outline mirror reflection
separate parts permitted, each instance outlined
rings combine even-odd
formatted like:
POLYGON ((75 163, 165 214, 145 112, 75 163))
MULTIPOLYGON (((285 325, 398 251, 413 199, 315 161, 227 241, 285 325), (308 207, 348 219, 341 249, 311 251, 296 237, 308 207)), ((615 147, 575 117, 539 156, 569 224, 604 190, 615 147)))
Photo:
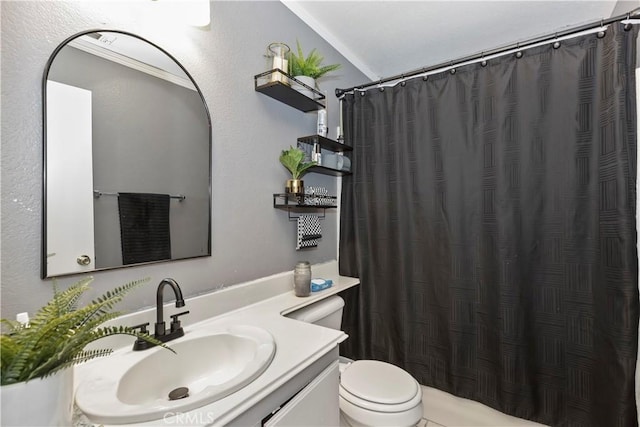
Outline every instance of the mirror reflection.
POLYGON ((45 128, 43 278, 125 266, 211 255, 210 220, 211 133, 209 113, 195 82, 177 62, 163 50, 134 35, 121 32, 101 31, 77 35, 64 43, 54 52, 44 74, 45 128))

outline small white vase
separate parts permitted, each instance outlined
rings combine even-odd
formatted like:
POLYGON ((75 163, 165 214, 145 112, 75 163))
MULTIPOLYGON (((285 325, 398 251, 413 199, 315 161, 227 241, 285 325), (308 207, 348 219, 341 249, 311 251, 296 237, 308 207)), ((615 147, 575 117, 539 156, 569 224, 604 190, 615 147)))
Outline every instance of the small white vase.
POLYGON ((73 402, 73 368, 61 370, 55 375, 43 379, 37 378, 29 381, 0 387, 1 416, 0 421, 1 426, 72 426, 73 402))
MULTIPOLYGON (((296 89, 299 92, 312 99, 315 99, 315 95, 314 92, 308 89, 294 81, 292 83, 292 88, 296 89)), ((307 86, 312 87, 310 88, 315 88, 315 81, 312 77, 306 76, 294 76, 294 78, 307 86)))

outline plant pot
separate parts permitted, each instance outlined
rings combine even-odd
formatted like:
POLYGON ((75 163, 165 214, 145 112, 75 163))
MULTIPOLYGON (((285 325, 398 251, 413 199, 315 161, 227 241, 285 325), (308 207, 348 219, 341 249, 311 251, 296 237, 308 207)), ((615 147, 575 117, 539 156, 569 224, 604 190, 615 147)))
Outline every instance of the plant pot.
POLYGON ((38 378, 25 382, 1 386, 0 391, 1 413, 0 424, 4 426, 72 426, 73 402, 73 368, 68 368, 44 379, 38 378))
POLYGON ((303 195, 304 193, 304 181, 299 179, 289 179, 291 180, 287 180, 285 189, 287 194, 288 193, 292 194, 303 195))
MULTIPOLYGON (((293 88, 304 95, 312 99, 315 99, 315 94, 312 90, 308 89, 296 82, 292 80, 292 88, 293 88)), ((309 87, 314 88, 316 87, 314 78, 307 76, 294 76, 294 78, 309 87)))

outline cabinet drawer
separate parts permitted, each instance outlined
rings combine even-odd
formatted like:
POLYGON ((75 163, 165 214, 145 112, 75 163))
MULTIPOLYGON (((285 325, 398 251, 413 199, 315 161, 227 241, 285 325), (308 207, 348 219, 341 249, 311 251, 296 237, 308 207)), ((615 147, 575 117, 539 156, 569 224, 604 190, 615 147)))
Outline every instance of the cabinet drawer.
POLYGON ((263 424, 264 427, 291 427, 314 426, 339 426, 339 376, 338 361, 335 361, 273 415, 270 419, 263 424))

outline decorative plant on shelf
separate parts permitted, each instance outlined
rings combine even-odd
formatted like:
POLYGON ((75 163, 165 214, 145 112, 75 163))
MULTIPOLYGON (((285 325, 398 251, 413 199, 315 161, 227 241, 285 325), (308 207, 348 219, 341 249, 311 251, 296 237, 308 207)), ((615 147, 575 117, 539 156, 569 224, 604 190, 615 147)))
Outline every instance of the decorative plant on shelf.
POLYGON ((304 192, 304 183, 301 179, 308 171, 312 167, 316 165, 317 163, 313 161, 309 162, 304 161, 305 154, 303 150, 292 146, 288 149, 282 151, 279 159, 281 163, 292 174, 292 179, 287 180, 286 187, 286 193, 303 194, 304 192))
MULTIPOLYGON (((297 39, 297 53, 293 51, 289 55, 289 68, 290 74, 296 79, 308 86, 315 88, 316 84, 315 80, 320 78, 327 74, 340 68, 341 64, 334 64, 322 66, 324 58, 314 47, 305 58, 299 41, 297 39)), ((302 92, 309 91, 303 87, 297 89, 302 92)))
POLYGON ((336 64, 321 66, 324 58, 315 48, 311 50, 307 56, 305 57, 299 41, 297 39, 297 53, 292 51, 289 55, 290 74, 294 76, 307 76, 317 80, 329 72, 339 69, 342 65, 336 64))
POLYGON ((114 305, 122 300, 127 293, 149 279, 134 281, 108 292, 79 310, 76 305, 81 296, 88 290, 93 277, 88 277, 77 282, 61 292, 54 288, 54 296, 46 305, 40 308, 27 325, 2 318, 2 323, 8 326, 8 333, 0 335, 0 361, 1 385, 7 385, 51 375, 61 370, 91 359, 111 354, 113 350, 109 349, 84 350, 85 346, 92 342, 109 336, 121 334, 137 337, 169 349, 163 344, 147 334, 143 334, 124 326, 99 327, 100 325, 121 315, 121 312, 110 312, 114 305))

